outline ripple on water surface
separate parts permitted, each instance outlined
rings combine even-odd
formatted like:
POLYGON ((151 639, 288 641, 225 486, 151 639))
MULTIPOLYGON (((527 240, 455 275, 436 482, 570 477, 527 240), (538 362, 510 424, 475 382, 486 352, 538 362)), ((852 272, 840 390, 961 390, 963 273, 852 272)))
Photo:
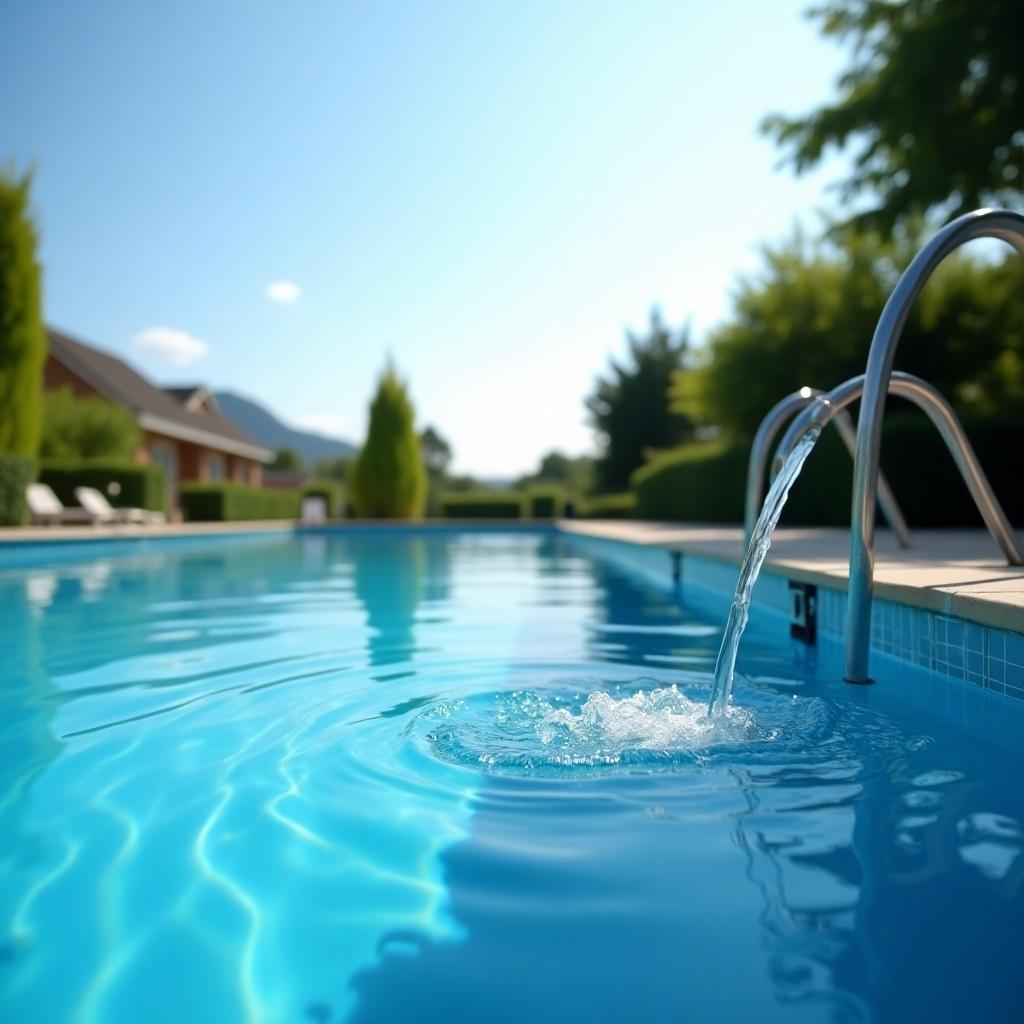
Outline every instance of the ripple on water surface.
POLYGON ((693 688, 644 680, 589 691, 548 693, 526 688, 472 696, 430 708, 416 722, 435 754, 444 760, 489 772, 532 775, 587 774, 620 770, 632 773, 710 762, 725 754, 734 759, 756 759, 804 750, 829 732, 832 716, 823 701, 758 690, 745 694, 743 706, 731 705, 721 717, 708 716, 709 678, 693 688))

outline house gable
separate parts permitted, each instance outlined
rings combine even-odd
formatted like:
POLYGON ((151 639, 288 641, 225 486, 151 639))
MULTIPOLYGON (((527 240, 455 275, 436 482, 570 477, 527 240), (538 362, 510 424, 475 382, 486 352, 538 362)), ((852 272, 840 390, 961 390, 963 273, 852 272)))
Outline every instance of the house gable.
POLYGON ((208 448, 215 451, 264 463, 272 460, 272 453, 259 445, 239 426, 219 412, 211 394, 203 387, 189 388, 186 403, 193 403, 194 409, 183 403, 171 392, 154 386, 121 359, 51 329, 48 333, 50 354, 44 379, 47 387, 68 385, 77 394, 98 394, 133 412, 140 427, 145 431, 208 448))

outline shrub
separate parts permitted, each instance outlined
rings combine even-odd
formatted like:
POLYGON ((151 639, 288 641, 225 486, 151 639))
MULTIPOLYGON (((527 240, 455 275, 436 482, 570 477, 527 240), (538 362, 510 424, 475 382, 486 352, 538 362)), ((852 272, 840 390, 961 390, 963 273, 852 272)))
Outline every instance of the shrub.
POLYGON ((340 483, 330 480, 316 480, 301 489, 303 498, 310 497, 319 497, 325 499, 328 518, 340 518, 344 513, 344 504, 345 492, 344 488, 340 483))
POLYGON ((233 521, 271 519, 295 519, 299 516, 302 493, 296 489, 258 488, 232 483, 186 483, 181 486, 180 499, 184 517, 189 521, 233 521))
POLYGON ((747 443, 715 442, 691 445, 657 454, 644 466, 633 474, 632 481, 636 495, 636 513, 641 519, 680 520, 702 522, 737 522, 742 520, 745 476, 749 447, 747 443))
POLYGON ((486 518, 521 519, 526 513, 526 497, 522 492, 489 490, 485 491, 447 492, 440 496, 440 513, 442 517, 476 519, 486 518))
POLYGON ((633 492, 621 492, 592 496, 581 503, 579 513, 583 517, 591 519, 626 519, 633 518, 636 512, 637 498, 633 492))
MULTIPOLYGON (((900 413, 887 420, 882 437, 881 464, 911 527, 983 527, 980 515, 949 453, 936 430, 923 415, 900 413)), ((982 466, 1010 521, 1018 527, 1024 526, 1024 424, 1016 417, 964 417, 962 423, 982 466)), ((849 524, 849 499, 851 485, 848 479, 845 491, 847 502, 842 524, 849 524)))
POLYGON ((76 397, 69 387, 43 393, 43 426, 40 457, 47 460, 105 459, 109 462, 129 462, 140 443, 141 437, 133 412, 98 396, 76 397))
POLYGON ((26 489, 35 479, 36 465, 35 460, 23 455, 5 452, 0 452, 0 526, 13 526, 22 525, 26 519, 26 506, 25 497, 26 489))
POLYGON ((527 493, 529 516, 536 519, 549 519, 560 518, 564 515, 566 506, 569 500, 568 494, 564 488, 553 486, 548 487, 531 487, 527 493))
MULTIPOLYGON (((742 523, 749 445, 748 441, 725 441, 686 447, 658 454, 632 477, 637 496, 637 514, 643 518, 700 522, 742 523)), ((885 418, 881 463, 910 527, 979 527, 981 519, 948 451, 934 427, 923 415, 899 409, 885 418)), ((793 488, 782 517, 783 525, 850 526, 853 462, 833 428, 826 429, 793 488)), ((964 419, 964 427, 1010 520, 1017 525, 1024 523, 1024 478, 1020 464, 1024 441, 1024 426, 1011 419, 964 419)))
POLYGON ((30 174, 19 179, 4 171, 0 176, 0 450, 33 458, 38 454, 41 425, 42 374, 46 358, 46 343, 41 307, 40 267, 36 256, 37 234, 29 209, 30 174))
POLYGON ((163 471, 160 466, 92 460, 60 461, 48 460, 42 463, 39 480, 51 487, 61 502, 67 505, 77 505, 74 489, 83 486, 95 488, 103 494, 114 507, 135 507, 166 512, 166 485, 163 471))
POLYGON ((427 488, 426 471, 422 456, 420 440, 414 428, 414 411, 405 386, 392 367, 388 365, 380 379, 377 392, 371 404, 369 424, 366 441, 356 460, 351 481, 352 498, 359 516, 374 518, 408 518, 422 515, 427 488))

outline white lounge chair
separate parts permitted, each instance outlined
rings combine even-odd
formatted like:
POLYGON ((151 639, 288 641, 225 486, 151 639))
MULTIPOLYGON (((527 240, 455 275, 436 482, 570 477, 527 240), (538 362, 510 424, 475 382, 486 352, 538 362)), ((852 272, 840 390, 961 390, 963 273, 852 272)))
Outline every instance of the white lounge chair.
POLYGON ((55 525, 67 523, 96 523, 95 517, 84 508, 76 507, 65 507, 48 485, 40 483, 29 484, 26 490, 26 500, 31 516, 32 523, 38 525, 55 525))
POLYGON ((327 517, 327 509, 326 500, 320 496, 311 496, 303 499, 301 507, 301 524, 306 525, 322 525, 326 523, 327 517))
POLYGON ((112 506, 101 492, 93 488, 83 486, 75 489, 75 495, 82 507, 95 517, 97 521, 112 523, 156 524, 166 522, 163 513, 137 508, 124 507, 116 508, 112 506))

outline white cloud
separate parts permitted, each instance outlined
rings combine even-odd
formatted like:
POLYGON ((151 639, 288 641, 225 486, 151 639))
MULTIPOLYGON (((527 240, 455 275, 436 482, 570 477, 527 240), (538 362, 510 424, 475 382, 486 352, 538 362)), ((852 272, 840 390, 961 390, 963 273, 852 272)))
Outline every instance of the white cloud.
POLYGON ((280 303, 290 303, 295 301, 301 296, 301 290, 298 284, 292 281, 286 280, 280 280, 269 283, 266 288, 266 294, 272 301, 280 303))
POLYGON ((184 366, 206 356, 209 350, 207 343, 183 331, 174 328, 154 326, 145 328, 134 336, 133 343, 137 346, 176 366, 184 366))
POLYGON ((305 414, 295 422, 300 429, 332 437, 344 436, 348 429, 348 423, 346 417, 336 414, 324 413, 326 414, 305 414))

